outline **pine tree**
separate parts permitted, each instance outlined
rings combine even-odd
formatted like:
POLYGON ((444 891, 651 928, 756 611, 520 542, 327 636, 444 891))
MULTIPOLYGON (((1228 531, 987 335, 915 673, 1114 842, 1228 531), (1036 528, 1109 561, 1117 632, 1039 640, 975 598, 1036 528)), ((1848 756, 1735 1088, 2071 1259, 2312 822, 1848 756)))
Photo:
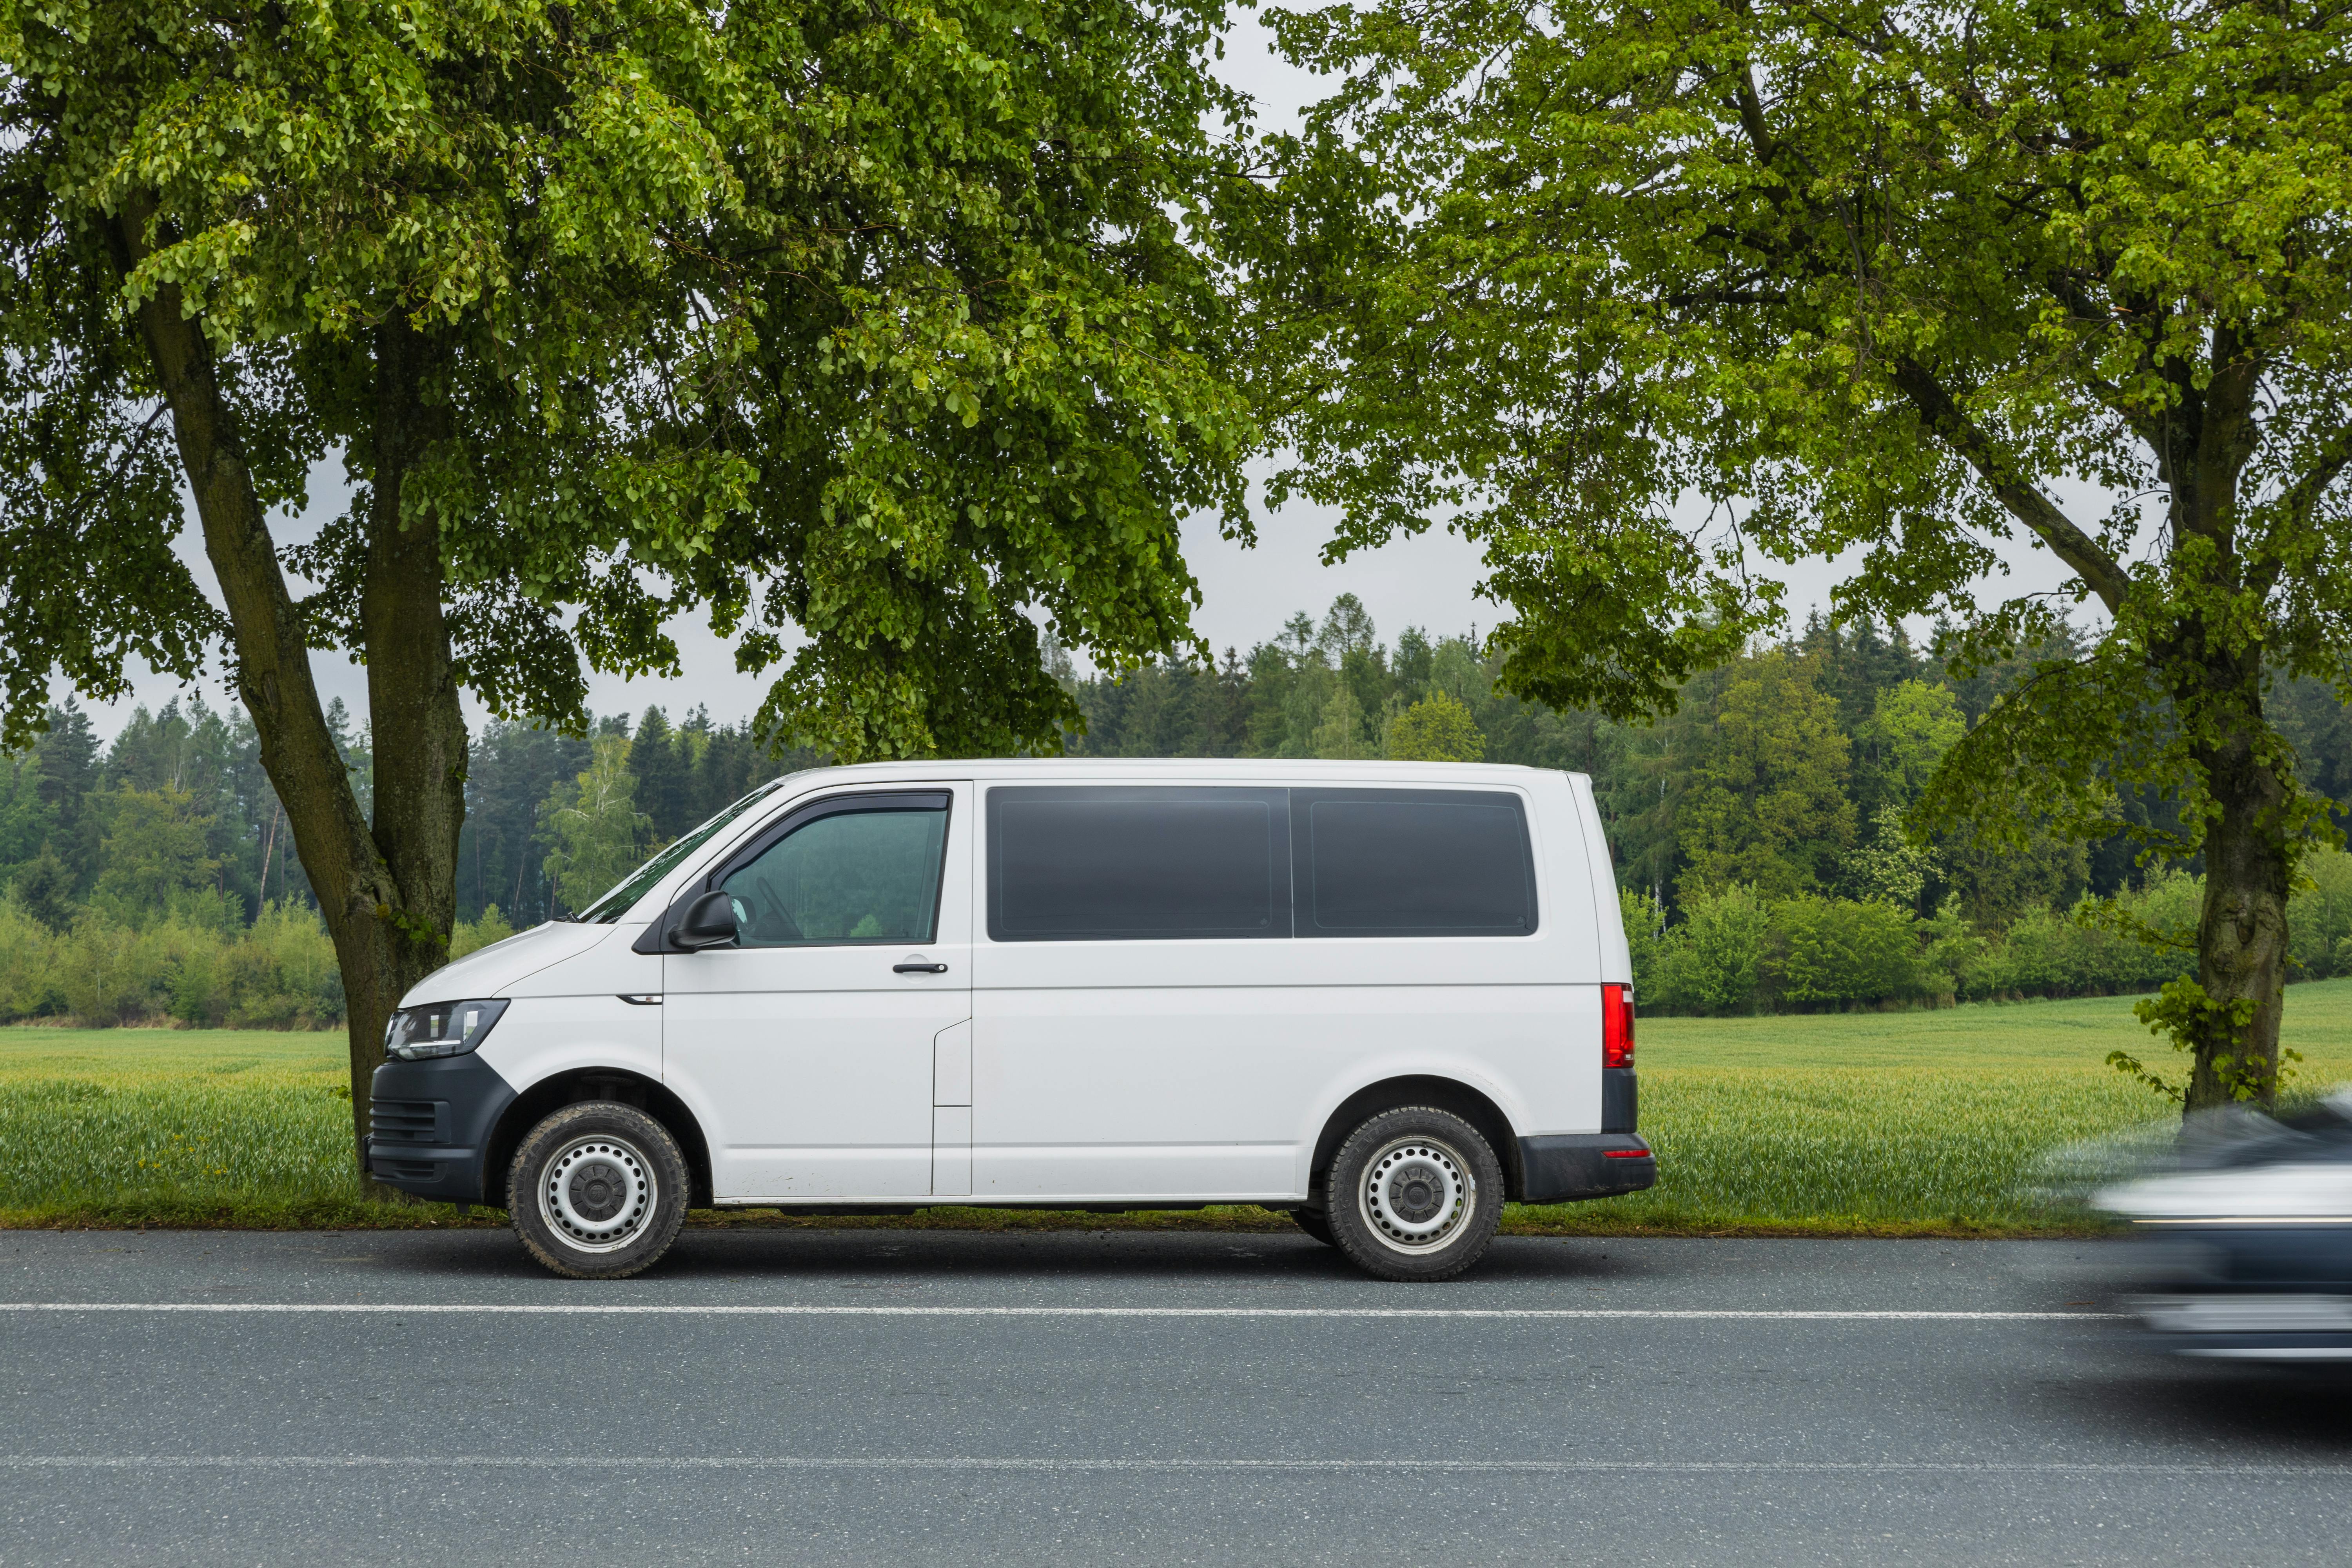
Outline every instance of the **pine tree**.
POLYGON ((629 751, 628 766, 635 780, 635 806, 650 822, 654 843, 672 841, 699 818, 691 816, 689 764, 678 742, 682 737, 673 731, 661 707, 650 705, 645 711, 629 751))

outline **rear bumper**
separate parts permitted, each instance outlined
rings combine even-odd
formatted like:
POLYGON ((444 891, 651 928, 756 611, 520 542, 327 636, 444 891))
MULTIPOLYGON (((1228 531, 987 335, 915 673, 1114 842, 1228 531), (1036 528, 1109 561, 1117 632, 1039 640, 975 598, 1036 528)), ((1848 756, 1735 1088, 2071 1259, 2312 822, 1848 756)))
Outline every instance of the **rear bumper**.
POLYGON ((1657 1159, 1642 1138, 1630 1132, 1545 1135, 1519 1139, 1524 1191, 1519 1201, 1530 1204, 1548 1204, 1606 1197, 1647 1189, 1657 1182, 1657 1159))

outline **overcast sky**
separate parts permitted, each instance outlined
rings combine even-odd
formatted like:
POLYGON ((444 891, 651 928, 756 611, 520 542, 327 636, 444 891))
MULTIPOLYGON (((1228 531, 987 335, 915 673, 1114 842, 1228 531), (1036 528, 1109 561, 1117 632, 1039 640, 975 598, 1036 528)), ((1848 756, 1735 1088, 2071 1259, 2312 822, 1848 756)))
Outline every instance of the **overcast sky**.
MULTIPOLYGON (((1295 500, 1278 514, 1259 516, 1256 548, 1246 550, 1220 538, 1213 518, 1193 519, 1183 529, 1185 549, 1204 596, 1195 626, 1220 652, 1229 646, 1244 650, 1274 635, 1291 614, 1303 610, 1318 617, 1339 593, 1353 593, 1365 603, 1384 642, 1410 625, 1444 636, 1491 627, 1503 612, 1474 593, 1481 574, 1476 548, 1438 529, 1328 568, 1318 556, 1330 531, 1330 514, 1295 500)), ((630 681, 592 675, 592 706, 599 714, 663 705, 675 716, 702 703, 722 722, 739 720, 757 709, 766 682, 736 673, 730 649, 693 616, 673 625, 684 668, 679 679, 630 681)), ((1317 79, 1268 56, 1265 33, 1244 12, 1232 33, 1223 69, 1228 79, 1256 98, 1266 127, 1293 122, 1299 106, 1319 95, 1317 79)), ((184 689, 140 667, 131 697, 91 710, 100 733, 110 735, 140 703, 155 708, 184 689)), ((314 662, 323 698, 341 697, 358 713, 365 710, 364 673, 338 656, 318 655, 314 662)), ((1794 618, 1827 602, 1828 585, 1837 578, 1834 563, 1815 563, 1787 573, 1794 618)), ((2045 552, 2012 552, 2013 574, 1998 587, 2000 595, 2053 585, 2063 574, 2045 552)), ((330 464, 314 474, 312 513, 280 534, 308 531, 341 510, 345 500, 339 466, 330 464)), ((208 589, 213 580, 192 514, 178 548, 208 589)), ((209 702, 224 700, 225 681, 217 669, 197 688, 209 702)), ((483 714, 468 700, 468 718, 478 725, 483 714)))

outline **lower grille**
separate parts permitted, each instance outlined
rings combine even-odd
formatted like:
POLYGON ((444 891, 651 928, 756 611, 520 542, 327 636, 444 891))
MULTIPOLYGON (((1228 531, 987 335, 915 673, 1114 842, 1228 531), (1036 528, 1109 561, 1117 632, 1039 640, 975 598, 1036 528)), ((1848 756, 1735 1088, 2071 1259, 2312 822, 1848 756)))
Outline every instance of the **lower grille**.
POLYGON ((443 1102, 387 1100, 373 1100, 371 1108, 371 1132, 376 1141, 389 1144, 431 1144, 444 1142, 441 1110, 443 1102))

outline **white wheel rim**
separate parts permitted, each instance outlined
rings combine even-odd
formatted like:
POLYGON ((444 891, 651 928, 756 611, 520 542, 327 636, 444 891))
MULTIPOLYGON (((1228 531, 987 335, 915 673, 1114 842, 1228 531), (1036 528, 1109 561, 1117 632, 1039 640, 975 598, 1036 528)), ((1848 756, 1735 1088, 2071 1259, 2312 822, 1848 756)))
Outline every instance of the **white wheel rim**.
POLYGON ((540 1213, 553 1235, 575 1250, 605 1254, 626 1246, 646 1227, 658 1200, 658 1187, 647 1160, 632 1143, 607 1135, 578 1138, 561 1147, 544 1166, 539 1186, 540 1213))
POLYGON ((1369 1229, 1389 1247, 1407 1254, 1425 1254, 1444 1247, 1462 1233, 1476 1205, 1476 1187, 1466 1160, 1443 1141, 1420 1137, 1396 1140, 1383 1146, 1368 1163, 1359 1191, 1360 1210, 1369 1229))

